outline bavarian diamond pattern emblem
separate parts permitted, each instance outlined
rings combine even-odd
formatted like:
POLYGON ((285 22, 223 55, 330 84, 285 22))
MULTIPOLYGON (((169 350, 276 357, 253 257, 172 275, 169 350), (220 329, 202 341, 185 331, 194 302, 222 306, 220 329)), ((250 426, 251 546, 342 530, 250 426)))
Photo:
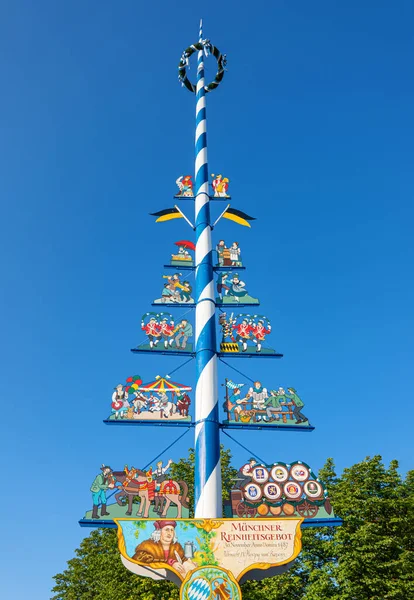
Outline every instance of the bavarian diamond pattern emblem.
POLYGON ((209 583, 206 579, 198 577, 190 585, 188 589, 187 594, 188 600, 210 600, 211 596, 211 588, 209 583))

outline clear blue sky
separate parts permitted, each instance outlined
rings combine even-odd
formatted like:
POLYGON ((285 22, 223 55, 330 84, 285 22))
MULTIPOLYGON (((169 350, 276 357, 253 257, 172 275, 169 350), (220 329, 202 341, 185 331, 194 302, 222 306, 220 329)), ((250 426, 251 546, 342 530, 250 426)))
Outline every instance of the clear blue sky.
MULTIPOLYGON (((413 4, 409 0, 350 2, 214 2, 205 3, 79 1, 65 2, 15 0, 0 3, 1 132, 0 189, 2 212, 2 313, 1 381, 3 393, 1 429, 2 471, 2 592, 5 598, 43 600, 49 596, 53 574, 62 570, 85 533, 76 522, 91 505, 89 487, 102 461, 119 468, 126 463, 145 464, 176 436, 174 429, 110 428, 103 425, 113 386, 136 371, 148 379, 178 367, 180 358, 138 357, 128 351, 140 341, 139 321, 161 289, 161 265, 170 257, 172 241, 190 233, 183 221, 157 226, 147 212, 169 207, 177 176, 193 169, 194 99, 177 81, 177 64, 182 50, 197 39, 199 17, 204 17, 205 33, 229 58, 224 83, 208 99, 209 171, 229 176, 234 205, 258 217, 251 231, 224 221, 216 236, 240 240, 250 292, 261 299, 261 311, 272 318, 274 346, 286 356, 280 361, 233 362, 252 376, 276 386, 295 385, 306 402, 306 412, 317 429, 311 434, 239 432, 238 439, 269 461, 302 459, 317 469, 332 455, 339 471, 370 454, 400 460, 402 473, 412 467, 413 222, 413 4)), ((185 456, 193 437, 189 433, 170 456, 185 456)), ((192 364, 178 373, 183 382, 194 383, 192 364)), ((236 464, 247 454, 233 446, 236 464)), ((222 367, 221 378, 232 373, 222 367)))

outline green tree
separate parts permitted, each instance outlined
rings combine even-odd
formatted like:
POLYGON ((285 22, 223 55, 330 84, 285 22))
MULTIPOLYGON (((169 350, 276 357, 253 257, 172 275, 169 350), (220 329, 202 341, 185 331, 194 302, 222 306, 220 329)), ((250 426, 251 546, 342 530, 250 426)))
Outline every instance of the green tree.
MULTIPOLYGON (((258 582, 251 581, 243 584, 243 600, 411 600, 414 596, 414 471, 409 472, 404 481, 398 472, 398 463, 393 460, 387 469, 379 455, 346 468, 341 476, 336 475, 333 460, 329 459, 318 475, 327 485, 335 513, 344 519, 343 527, 336 528, 304 529, 303 534, 303 550, 291 569, 281 575, 258 582)), ((138 577, 126 570, 119 558, 115 532, 111 530, 95 531, 81 543, 75 558, 69 561, 67 569, 61 574, 56 575, 53 600, 133 600, 173 600, 179 597, 178 589, 171 584, 138 577)), ((188 480, 191 501, 193 496, 194 453, 191 449, 188 459, 183 459, 174 466, 173 477, 188 480)), ((231 453, 222 448, 223 498, 226 499, 237 471, 231 465, 231 453)))

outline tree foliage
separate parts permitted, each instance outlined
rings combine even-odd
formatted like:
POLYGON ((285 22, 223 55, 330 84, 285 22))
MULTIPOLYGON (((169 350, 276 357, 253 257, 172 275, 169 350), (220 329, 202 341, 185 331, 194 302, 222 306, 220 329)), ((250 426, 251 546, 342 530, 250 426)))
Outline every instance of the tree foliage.
MULTIPOLYGON (((303 550, 292 568, 280 576, 242 585, 244 600, 408 600, 414 597, 414 471, 409 472, 404 480, 399 474, 397 461, 392 461, 387 469, 379 456, 374 456, 345 469, 341 476, 336 475, 333 460, 329 459, 318 475, 326 483, 336 514, 344 519, 344 526, 337 528, 307 529, 303 531, 303 550)), ((179 598, 178 589, 171 584, 138 577, 125 569, 119 557, 115 531, 99 529, 83 540, 64 572, 55 576, 54 600, 174 600, 179 598)), ((185 479, 189 484, 189 497, 192 504, 193 495, 194 453, 191 449, 188 459, 182 459, 173 466, 173 478, 185 479)), ((231 453, 222 447, 223 498, 227 498, 237 471, 231 465, 231 453)))

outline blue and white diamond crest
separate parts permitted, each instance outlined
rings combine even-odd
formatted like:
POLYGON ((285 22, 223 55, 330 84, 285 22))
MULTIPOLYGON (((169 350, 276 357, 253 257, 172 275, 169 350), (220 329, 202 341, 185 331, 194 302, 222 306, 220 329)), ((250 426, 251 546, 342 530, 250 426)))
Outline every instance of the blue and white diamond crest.
POLYGON ((209 600, 211 597, 211 593, 212 591, 209 583, 206 579, 202 578, 196 578, 190 585, 187 591, 187 595, 189 600, 209 600))

